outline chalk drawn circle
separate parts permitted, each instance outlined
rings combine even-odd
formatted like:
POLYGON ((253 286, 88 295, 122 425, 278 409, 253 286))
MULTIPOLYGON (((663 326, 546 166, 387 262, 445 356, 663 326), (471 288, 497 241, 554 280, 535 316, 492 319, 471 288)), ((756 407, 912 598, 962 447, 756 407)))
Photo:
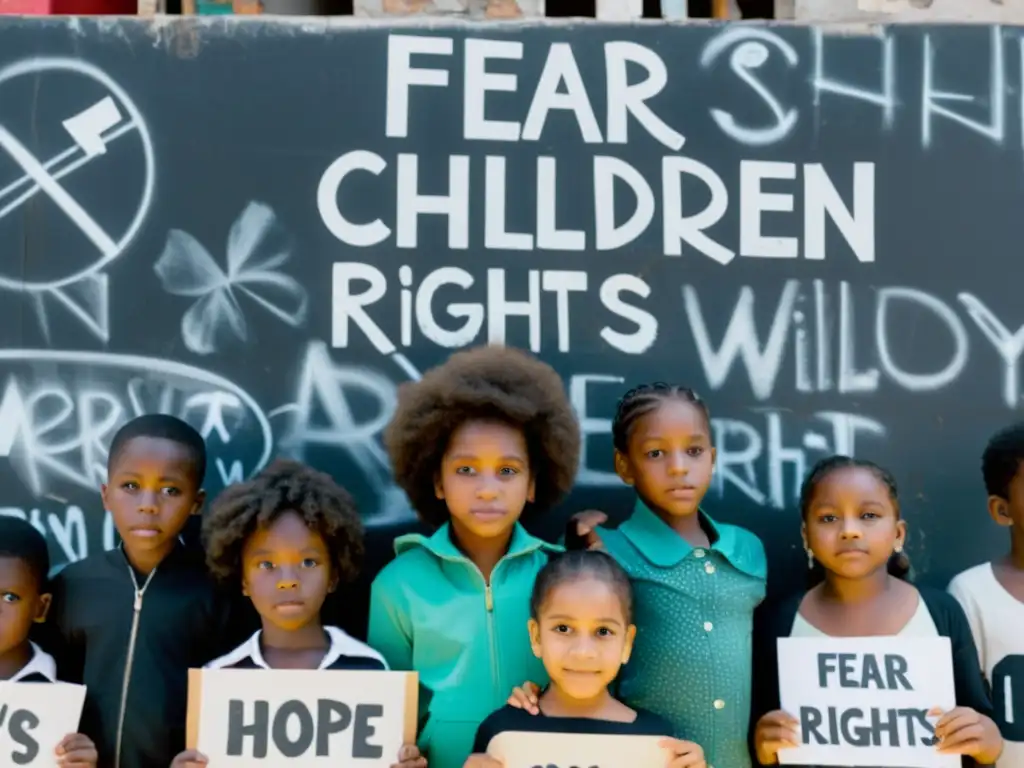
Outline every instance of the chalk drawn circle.
POLYGON ((98 67, 80 60, 64 57, 37 57, 18 62, 0 70, 0 85, 21 76, 53 71, 69 72, 92 78, 107 89, 119 102, 118 106, 125 110, 139 135, 144 161, 144 175, 142 195, 135 215, 122 236, 115 243, 115 247, 111 251, 77 272, 54 280, 38 281, 18 280, 0 275, 0 289, 15 291, 45 291, 72 284, 99 271, 122 254, 138 233, 151 206, 155 184, 155 156, 151 138, 146 124, 136 105, 120 85, 98 67))

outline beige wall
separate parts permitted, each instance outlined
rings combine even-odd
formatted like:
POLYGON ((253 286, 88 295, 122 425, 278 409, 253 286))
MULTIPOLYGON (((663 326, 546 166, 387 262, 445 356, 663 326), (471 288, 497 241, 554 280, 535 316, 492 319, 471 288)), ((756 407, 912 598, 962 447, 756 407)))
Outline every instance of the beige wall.
POLYGON ((892 22, 965 21, 1011 23, 1024 23, 1024 0, 795 0, 795 18, 804 21, 875 21, 892 22))

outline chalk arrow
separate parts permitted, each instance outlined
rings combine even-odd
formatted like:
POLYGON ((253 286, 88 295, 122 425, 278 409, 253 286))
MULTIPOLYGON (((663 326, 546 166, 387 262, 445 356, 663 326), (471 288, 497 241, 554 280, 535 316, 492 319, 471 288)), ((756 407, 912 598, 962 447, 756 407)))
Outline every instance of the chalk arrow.
POLYGON ((102 136, 106 131, 115 126, 121 121, 122 116, 113 98, 108 96, 76 115, 63 121, 63 125, 74 140, 85 153, 87 157, 93 157, 106 152, 106 146, 102 136))

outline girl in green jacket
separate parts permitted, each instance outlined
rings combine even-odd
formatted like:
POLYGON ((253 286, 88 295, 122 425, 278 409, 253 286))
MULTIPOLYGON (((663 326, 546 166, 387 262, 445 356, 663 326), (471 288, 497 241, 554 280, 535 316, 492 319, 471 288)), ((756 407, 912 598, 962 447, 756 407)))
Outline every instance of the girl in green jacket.
POLYGON ((553 369, 521 351, 502 347, 484 347, 453 354, 446 363, 401 389, 396 412, 384 435, 396 481, 404 490, 421 520, 436 531, 431 536, 409 535, 395 540, 396 559, 381 571, 372 585, 368 643, 383 654, 392 670, 417 670, 421 684, 421 728, 419 745, 431 768, 460 768, 471 752, 475 733, 482 720, 504 703, 510 690, 524 679, 546 681, 543 666, 533 654, 525 627, 530 614, 530 598, 536 575, 558 549, 528 534, 518 520, 525 510, 548 510, 570 490, 576 474, 580 450, 580 428, 559 376, 553 369))

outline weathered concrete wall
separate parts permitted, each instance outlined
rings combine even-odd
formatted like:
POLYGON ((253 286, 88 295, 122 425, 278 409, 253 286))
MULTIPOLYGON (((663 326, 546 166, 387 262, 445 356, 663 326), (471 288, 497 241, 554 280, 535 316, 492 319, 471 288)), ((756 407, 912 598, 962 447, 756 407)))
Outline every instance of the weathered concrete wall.
POLYGON ((1024 0, 795 0, 795 18, 804 21, 827 22, 860 21, 932 23, 954 21, 1000 23, 1024 23, 1024 0))

